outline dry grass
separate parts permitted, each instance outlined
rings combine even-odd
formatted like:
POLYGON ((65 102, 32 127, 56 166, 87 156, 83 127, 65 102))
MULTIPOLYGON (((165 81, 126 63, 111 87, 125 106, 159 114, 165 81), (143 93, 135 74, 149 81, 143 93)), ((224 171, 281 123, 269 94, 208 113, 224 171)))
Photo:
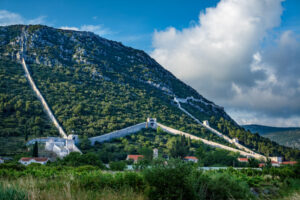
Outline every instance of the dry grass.
POLYGON ((105 188, 100 191, 88 190, 83 190, 75 186, 71 186, 70 181, 58 181, 58 182, 50 180, 40 180, 30 177, 25 178, 20 178, 16 180, 12 181, 4 180, 0 180, 3 186, 6 187, 14 186, 22 189, 27 192, 30 200, 54 200, 52 199, 59 200, 134 200, 144 200, 147 198, 143 194, 137 193, 129 189, 124 189, 119 191, 115 191, 111 189, 105 189, 105 188))
POLYGON ((293 193, 290 195, 286 197, 282 198, 282 200, 300 200, 300 191, 296 191, 298 192, 293 193))

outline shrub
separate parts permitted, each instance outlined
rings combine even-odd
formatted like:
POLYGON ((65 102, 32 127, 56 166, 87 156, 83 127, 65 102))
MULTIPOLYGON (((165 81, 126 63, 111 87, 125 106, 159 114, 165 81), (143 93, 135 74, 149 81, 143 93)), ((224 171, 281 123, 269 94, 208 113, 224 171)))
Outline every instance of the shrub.
POLYGON ((19 189, 12 187, 5 187, 2 185, 0 185, 0 200, 26 200, 28 199, 28 195, 23 191, 19 189))
POLYGON ((159 165, 153 166, 144 170, 143 173, 146 183, 146 187, 145 192, 149 199, 162 199, 167 200, 176 199, 193 199, 193 194, 191 185, 188 178, 191 173, 192 169, 188 164, 184 163, 180 160, 169 161, 167 165, 159 165))
POLYGON ((224 172, 222 173, 216 173, 211 175, 209 180, 207 184, 207 191, 206 198, 209 199, 223 200, 228 199, 249 199, 253 198, 253 196, 250 191, 250 189, 246 182, 243 181, 239 179, 231 174, 224 172))
POLYGON ((117 161, 113 162, 110 162, 109 164, 109 168, 114 171, 123 171, 126 167, 127 166, 126 162, 122 161, 117 161))

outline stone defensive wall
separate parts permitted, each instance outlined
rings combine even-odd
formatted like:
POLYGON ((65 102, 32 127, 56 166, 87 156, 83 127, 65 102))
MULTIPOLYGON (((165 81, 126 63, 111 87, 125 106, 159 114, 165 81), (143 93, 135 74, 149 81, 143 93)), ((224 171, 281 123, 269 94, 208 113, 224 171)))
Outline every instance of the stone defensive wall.
POLYGON ((60 135, 64 138, 67 138, 67 136, 63 129, 58 122, 50 109, 46 101, 36 86, 33 79, 32 78, 30 73, 25 62, 24 58, 22 58, 22 65, 25 72, 27 78, 33 90, 42 104, 44 109, 51 120, 55 126, 58 130, 60 135))
POLYGON ((240 149, 249 153, 254 154, 256 153, 254 152, 248 148, 231 139, 227 136, 214 129, 209 126, 205 124, 203 124, 204 127, 210 131, 216 134, 220 137, 224 139, 230 143, 235 145, 240 149))
POLYGON ((250 153, 246 152, 230 147, 214 142, 208 140, 192 135, 191 134, 180 131, 166 126, 159 123, 156 124, 166 132, 177 135, 183 135, 190 138, 195 140, 199 140, 203 142, 205 144, 212 146, 216 148, 221 148, 226 150, 241 153, 239 154, 245 156, 249 157, 253 157, 257 159, 261 159, 266 160, 266 157, 262 155, 255 153, 250 153))
POLYGON ((97 142, 102 142, 109 141, 116 138, 124 137, 131 134, 138 132, 143 129, 146 128, 146 122, 142 122, 144 123, 137 124, 120 130, 114 131, 110 133, 103 135, 90 138, 88 139, 90 140, 92 145, 94 145, 96 141, 97 142))

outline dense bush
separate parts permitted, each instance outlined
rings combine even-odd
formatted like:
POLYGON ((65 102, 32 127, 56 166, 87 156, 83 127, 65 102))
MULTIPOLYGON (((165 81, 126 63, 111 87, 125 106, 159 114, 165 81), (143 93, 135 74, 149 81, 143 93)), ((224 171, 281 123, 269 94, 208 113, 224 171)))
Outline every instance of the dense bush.
POLYGON ((12 187, 4 187, 1 183, 0 185, 0 200, 26 200, 28 199, 28 195, 22 190, 18 188, 12 187))
POLYGON ((127 166, 126 162, 124 161, 116 161, 114 162, 110 162, 109 165, 110 170, 117 171, 123 171, 127 166))
POLYGON ((236 176, 228 171, 204 172, 198 170, 188 163, 184 163, 179 160, 172 160, 167 164, 163 163, 160 165, 155 165, 150 168, 145 169, 143 173, 146 183, 146 189, 145 191, 149 199, 199 199, 213 199, 217 200, 228 199, 250 199, 254 196, 250 193, 250 188, 247 182, 236 176))
POLYGON ((193 168, 179 160, 174 160, 165 164, 153 166, 144 170, 143 173, 147 186, 145 191, 149 199, 163 199, 167 200, 176 199, 193 199, 193 192, 191 189, 191 184, 189 181, 189 177, 193 168))
POLYGON ((59 160, 49 165, 60 165, 78 167, 78 166, 91 165, 96 166, 102 169, 106 168, 105 167, 97 155, 93 153, 81 154, 77 152, 71 152, 70 154, 65 157, 61 160, 59 160))
MULTIPOLYGON (((294 190, 299 190, 300 186, 300 181, 296 177, 297 167, 272 168, 260 170, 248 169, 237 170, 232 168, 210 171, 200 171, 195 164, 182 162, 181 160, 170 160, 166 162, 162 159, 155 159, 151 166, 146 167, 139 172, 112 172, 102 171, 99 167, 86 165, 77 167, 65 166, 56 166, 30 165, 26 167, 19 168, 18 165, 6 164, 0 165, 0 182, 13 182, 17 180, 33 179, 41 185, 37 186, 43 190, 46 188, 59 188, 67 181, 69 186, 72 190, 80 188, 83 191, 100 191, 109 190, 115 192, 130 190, 146 196, 150 199, 181 199, 198 200, 207 199, 211 200, 234 199, 250 199, 254 198, 251 191, 256 191, 258 196, 261 193, 265 199, 270 199, 268 195, 280 195, 279 190, 284 192, 294 190)), ((16 194, 19 189, 13 190, 9 193, 5 186, 0 194, 16 194)))

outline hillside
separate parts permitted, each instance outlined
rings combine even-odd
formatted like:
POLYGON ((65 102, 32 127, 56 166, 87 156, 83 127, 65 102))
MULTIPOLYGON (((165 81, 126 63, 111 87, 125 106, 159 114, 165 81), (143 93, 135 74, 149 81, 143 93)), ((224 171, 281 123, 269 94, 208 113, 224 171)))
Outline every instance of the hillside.
MULTIPOLYGON (((127 47, 120 43, 104 39, 92 33, 64 30, 38 25, 33 26, 15 25, 0 28, 0 58, 3 62, 1 72, 1 76, 8 76, 14 71, 9 65, 21 70, 20 57, 24 57, 37 86, 47 101, 50 107, 67 134, 73 133, 84 136, 96 136, 126 127, 144 121, 149 116, 157 118, 160 123, 224 144, 228 144, 226 141, 209 132, 198 124, 191 118, 182 112, 173 101, 174 97, 182 98, 193 97, 198 100, 189 99, 182 106, 200 120, 210 120, 210 124, 217 129, 233 138, 238 138, 241 143, 266 155, 285 155, 287 159, 299 157, 299 152, 279 145, 258 135, 254 135, 237 125, 226 113, 223 108, 206 99, 189 86, 182 82, 142 51, 127 47), (8 75, 4 75, 4 71, 8 71, 8 75)), ((26 113, 20 112, 17 117, 18 108, 11 111, 16 119, 13 126, 22 130, 22 123, 17 123, 20 117, 25 117, 26 113)), ((8 106, 7 102, 12 101, 13 97, 2 98, 1 121, 7 118, 3 114, 8 106)), ((32 132, 34 125, 29 125, 29 135, 53 134, 52 131, 32 132)), ((6 132, 1 131, 1 136, 14 136, 14 130, 6 132)), ((9 92, 14 95, 15 90, 3 92, 2 96, 7 96, 9 92)), ((26 101, 24 96, 16 96, 17 100, 26 101)), ((29 84, 24 82, 22 86, 29 89, 29 84)), ((1 84, 7 84, 7 80, 1 79, 1 84)), ((5 123, 1 129, 8 129, 5 123)), ((45 114, 41 113, 41 118, 45 118, 45 114)), ((25 80, 23 76, 20 80, 25 80)))
POLYGON ((251 125, 243 125, 242 127, 246 129, 247 130, 251 131, 253 133, 260 133, 258 134, 263 135, 271 133, 279 132, 292 131, 299 131, 300 129, 299 127, 276 127, 266 126, 253 124, 251 125))
POLYGON ((258 125, 244 125, 243 127, 248 130, 249 130, 253 133, 258 133, 264 137, 268 138, 271 140, 283 145, 300 149, 300 128, 294 127, 273 127, 258 125))

